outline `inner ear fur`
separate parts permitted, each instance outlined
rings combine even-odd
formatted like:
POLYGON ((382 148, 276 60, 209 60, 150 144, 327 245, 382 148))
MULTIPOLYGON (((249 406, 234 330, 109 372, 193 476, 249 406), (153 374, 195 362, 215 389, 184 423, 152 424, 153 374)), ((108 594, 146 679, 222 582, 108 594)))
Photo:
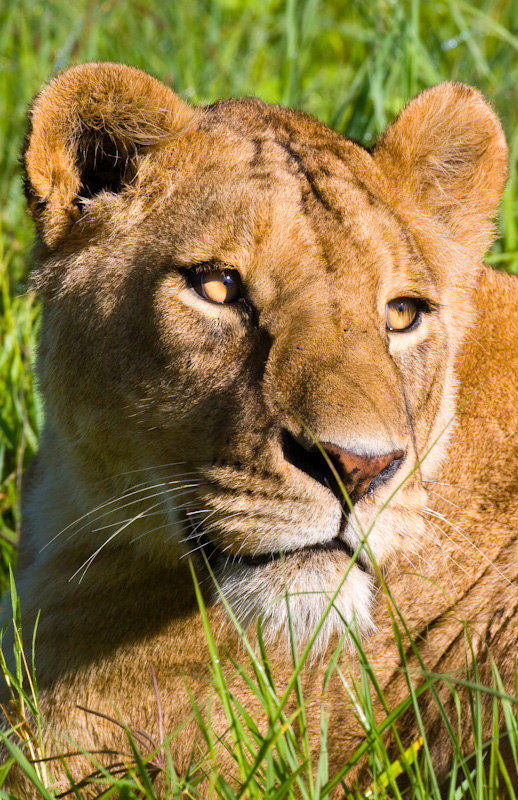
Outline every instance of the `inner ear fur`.
POLYGON ((393 193, 393 201, 406 217, 425 214, 444 224, 459 243, 471 249, 478 258, 482 258, 492 240, 493 228, 491 221, 501 197, 507 176, 507 148, 505 138, 498 118, 484 97, 475 88, 459 83, 443 83, 425 91, 408 103, 395 121, 380 137, 374 150, 374 157, 386 175, 393 193))
POLYGON ((29 115, 29 130, 23 155, 26 177, 25 186, 29 212, 34 219, 44 242, 51 248, 58 244, 81 214, 81 198, 89 198, 102 191, 118 192, 135 178, 141 157, 178 137, 192 121, 196 112, 163 84, 138 69, 115 63, 87 63, 67 70, 57 75, 34 100, 29 115))

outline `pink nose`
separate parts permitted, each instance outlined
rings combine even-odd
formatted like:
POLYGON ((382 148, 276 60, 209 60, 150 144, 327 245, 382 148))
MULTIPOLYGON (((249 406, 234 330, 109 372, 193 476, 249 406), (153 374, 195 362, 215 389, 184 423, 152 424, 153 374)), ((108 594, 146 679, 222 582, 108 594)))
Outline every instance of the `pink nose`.
POLYGON ((392 476, 400 464, 394 464, 404 457, 404 451, 400 450, 377 456, 361 456, 342 449, 336 445, 326 442, 321 444, 333 463, 342 482, 352 502, 355 503, 367 494, 375 478, 379 478, 376 484, 380 483, 392 476), (392 464, 394 469, 389 469, 392 464))

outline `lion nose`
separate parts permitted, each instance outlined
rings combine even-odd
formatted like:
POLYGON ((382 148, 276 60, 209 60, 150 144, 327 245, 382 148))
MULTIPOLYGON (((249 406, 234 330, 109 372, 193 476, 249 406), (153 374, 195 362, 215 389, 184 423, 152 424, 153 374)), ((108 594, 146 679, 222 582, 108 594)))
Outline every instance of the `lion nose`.
POLYGON ((400 449, 380 455, 362 455, 342 448, 331 442, 322 442, 317 445, 310 441, 304 436, 295 437, 285 429, 282 434, 282 446, 284 456, 289 463, 332 491, 345 508, 347 504, 343 489, 345 489, 352 503, 356 503, 370 491, 391 478, 400 466, 404 457, 404 451, 400 449))
MULTIPOLYGON (((320 444, 329 457, 352 503, 356 503, 369 492, 393 476, 403 460, 404 450, 397 450, 386 454, 371 456, 366 456, 345 450, 334 444, 326 442, 320 444)), ((335 495, 343 494, 340 486, 332 486, 335 495)))

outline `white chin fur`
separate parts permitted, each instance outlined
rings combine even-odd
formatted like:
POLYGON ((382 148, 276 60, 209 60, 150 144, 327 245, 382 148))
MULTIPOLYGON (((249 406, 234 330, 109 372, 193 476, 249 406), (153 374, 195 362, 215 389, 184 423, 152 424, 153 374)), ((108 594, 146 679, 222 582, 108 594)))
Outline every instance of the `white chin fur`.
MULTIPOLYGON (((227 565, 224 574, 218 576, 221 590, 243 628, 250 628, 262 615, 262 634, 267 645, 275 643, 277 648, 285 646, 287 654, 290 649, 290 620, 296 647, 299 652, 306 645, 326 611, 327 615, 313 645, 310 657, 312 661, 323 655, 331 641, 337 641, 347 630, 350 624, 361 636, 373 630, 371 611, 373 592, 373 578, 354 564, 343 581, 349 562, 345 556, 326 553, 321 554, 292 554, 283 561, 278 560, 256 567, 239 562, 227 565), (331 608, 327 611, 331 600, 342 580, 342 584, 331 608)), ((350 645, 350 639, 346 636, 346 643, 350 645)))

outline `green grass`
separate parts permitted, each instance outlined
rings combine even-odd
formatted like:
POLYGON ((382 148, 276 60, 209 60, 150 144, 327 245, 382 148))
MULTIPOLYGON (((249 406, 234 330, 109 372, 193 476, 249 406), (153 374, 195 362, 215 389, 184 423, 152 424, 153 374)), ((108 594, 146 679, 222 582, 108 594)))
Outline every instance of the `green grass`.
POLYGON ((82 0, 70 4, 62 0, 21 0, 0 5, 0 328, 0 387, 3 399, 0 427, 0 586, 6 587, 7 566, 13 559, 19 527, 17 504, 22 468, 34 454, 42 411, 35 398, 31 367, 37 321, 37 299, 25 291, 30 264, 31 226, 25 212, 18 157, 25 130, 25 112, 30 99, 51 75, 70 64, 86 60, 114 60, 130 63, 151 72, 192 102, 209 102, 226 95, 257 94, 266 100, 302 107, 353 138, 371 144, 408 98, 425 87, 448 78, 475 84, 485 93, 500 114, 511 149, 510 178, 500 212, 500 235, 489 256, 490 263, 518 272, 518 106, 515 99, 518 82, 518 19, 514 2, 503 0, 444 0, 425 5, 413 0, 359 0, 355 2, 314 0, 278 2, 263 0, 194 0, 165 3, 148 1, 82 0))
MULTIPOLYGON (((26 105, 48 77, 67 65, 86 60, 112 60, 130 63, 153 73, 191 102, 210 102, 224 95, 257 94, 266 100, 304 108, 346 134, 370 145, 407 99, 422 89, 447 78, 478 85, 500 114, 510 145, 510 177, 500 212, 500 235, 487 259, 495 265, 518 273, 518 16, 512 0, 439 0, 426 4, 413 0, 288 0, 279 3, 268 0, 179 0, 175 2, 96 0, 21 0, 0 5, 0 370, 0 588, 8 585, 8 565, 14 561, 19 527, 18 501, 23 469, 36 450, 43 414, 32 374, 38 319, 38 300, 27 288, 32 230, 24 209, 18 155, 24 134, 26 105)), ((270 723, 265 737, 230 695, 227 710, 236 762, 236 784, 214 771, 218 748, 209 726, 202 727, 207 751, 215 760, 179 778, 166 760, 172 797, 196 796, 196 783, 204 768, 212 770, 215 797, 326 797, 331 784, 324 757, 310 769, 304 743, 304 706, 296 678, 292 687, 300 712, 294 720, 286 716, 287 698, 276 696, 264 651, 252 663, 252 672, 240 676, 258 696, 270 723)), ((343 685, 364 721, 367 743, 362 746, 375 777, 372 796, 400 796, 394 775, 402 765, 411 786, 411 797, 434 797, 435 779, 425 740, 408 751, 402 745, 389 753, 372 715, 372 697, 381 692, 358 645, 360 672, 355 681, 342 674, 343 685)), ((459 796, 455 788, 458 772, 470 797, 491 797, 480 770, 470 771, 456 747, 449 799, 459 796)), ((134 777, 121 779, 120 798, 136 797, 135 783, 142 783, 145 797, 152 798, 145 761, 155 761, 160 754, 141 754, 134 736, 134 777)), ((480 737, 480 689, 475 673, 464 687, 445 675, 440 682, 456 700, 461 692, 469 694, 475 737, 480 737)), ((502 696, 497 670, 493 678, 494 713, 502 712, 513 743, 517 748, 515 702, 502 696)), ((37 702, 28 689, 19 686, 23 664, 13 686, 23 716, 37 702)), ((503 781, 496 738, 489 744, 489 782, 503 781)), ((388 715, 385 728, 397 727, 398 717, 410 708, 419 720, 417 698, 411 690, 405 706, 388 715)), ((395 635, 403 653, 409 635, 394 609, 395 635)), ((435 692, 440 679, 424 673, 423 691, 435 692)), ((344 786, 359 754, 353 754, 343 769, 344 786)), ((225 696, 225 687, 215 665, 215 689, 225 696)), ((326 716, 321 719, 322 750, 325 755, 326 716)), ((28 765, 39 781, 46 768, 28 765)), ((331 659, 329 671, 338 670, 336 659, 331 659)), ((14 750, 11 759, 22 759, 21 751, 14 750)), ((456 730, 448 732, 455 744, 456 730)), ((52 796, 43 787, 41 797, 52 796)))

